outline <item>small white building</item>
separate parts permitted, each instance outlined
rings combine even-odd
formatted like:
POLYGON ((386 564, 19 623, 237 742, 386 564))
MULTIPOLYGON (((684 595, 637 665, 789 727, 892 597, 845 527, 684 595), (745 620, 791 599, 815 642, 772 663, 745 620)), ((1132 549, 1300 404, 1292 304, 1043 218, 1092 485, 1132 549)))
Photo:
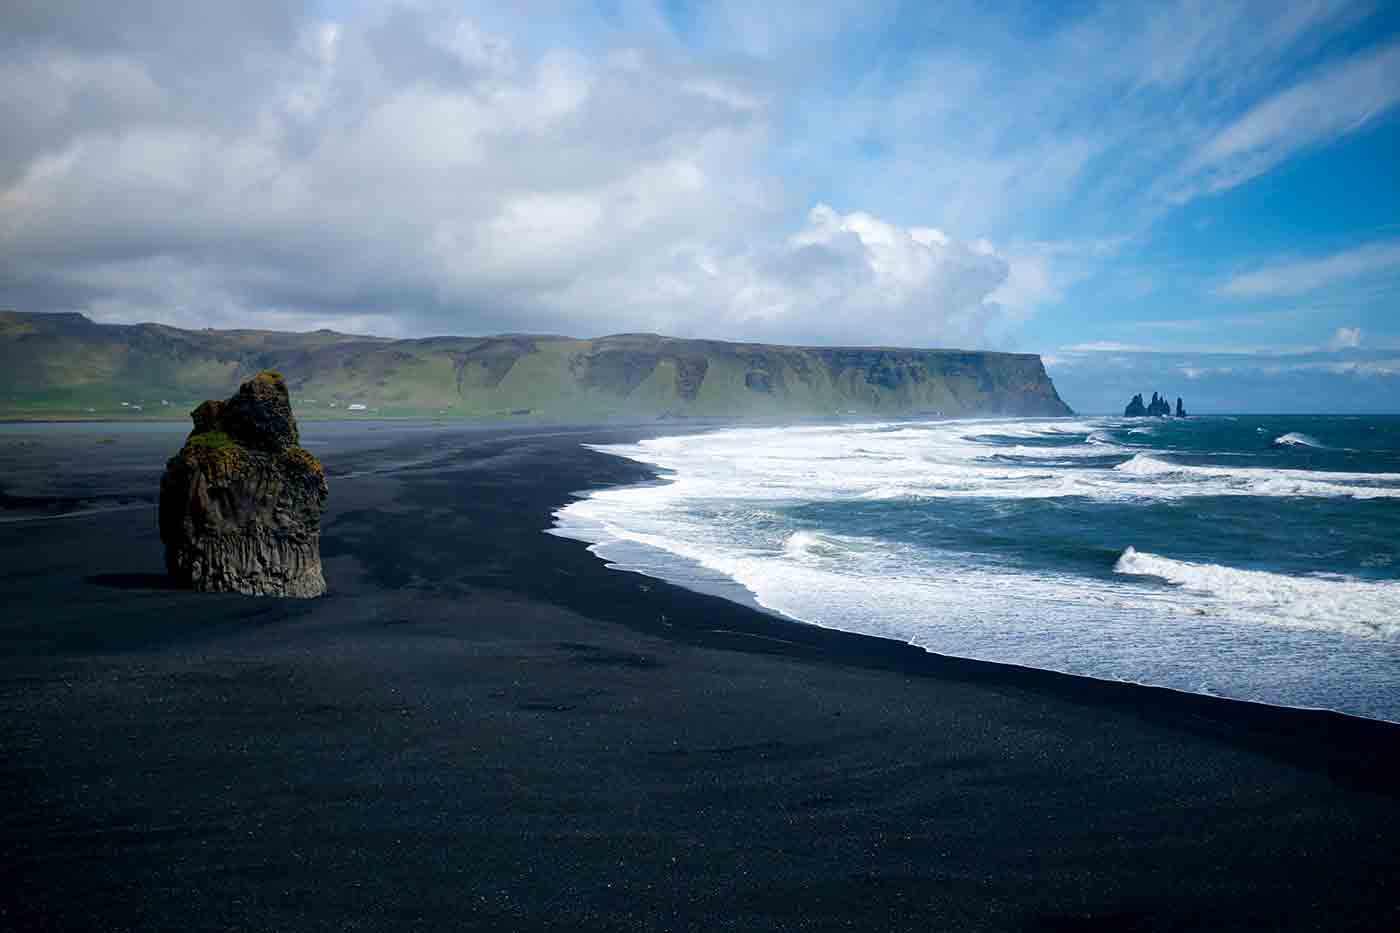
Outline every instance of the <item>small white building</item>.
POLYGON ((353 411, 367 411, 367 406, 363 404, 355 403, 348 406, 348 410, 353 411))

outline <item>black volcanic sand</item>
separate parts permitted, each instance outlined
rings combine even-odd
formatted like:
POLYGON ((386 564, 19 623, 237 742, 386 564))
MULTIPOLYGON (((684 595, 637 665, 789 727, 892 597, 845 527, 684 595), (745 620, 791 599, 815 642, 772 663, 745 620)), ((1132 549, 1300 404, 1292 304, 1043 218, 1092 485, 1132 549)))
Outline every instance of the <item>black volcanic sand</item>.
MULTIPOLYGON (((133 488, 118 511, 0 524, 0 848, 0 927, 11 929, 186 930, 809 930, 842 929, 1058 930, 1391 929, 1400 927, 1400 727, 1328 714, 1277 709, 939 657, 889 642, 803 626, 632 574, 608 570, 579 543, 540 533, 572 490, 646 479, 641 467, 580 448, 580 440, 625 440, 629 431, 556 432, 363 428, 309 443, 333 468, 323 547, 332 595, 309 602, 191 594, 164 586, 154 506, 133 488)), ((148 497, 178 436, 124 436, 105 446, 82 434, 85 470, 133 445, 149 447, 148 497)), ((45 476, 47 494, 79 502, 83 493, 45 476)), ((43 515, 33 484, 14 500, 43 515)))

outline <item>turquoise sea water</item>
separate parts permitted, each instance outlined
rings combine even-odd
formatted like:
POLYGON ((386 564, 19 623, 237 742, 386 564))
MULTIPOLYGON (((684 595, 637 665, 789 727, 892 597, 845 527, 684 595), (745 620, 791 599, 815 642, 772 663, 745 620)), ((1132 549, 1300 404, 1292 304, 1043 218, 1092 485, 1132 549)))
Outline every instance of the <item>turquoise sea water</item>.
POLYGON ((744 599, 805 622, 899 639, 939 652, 1286 705, 1326 708, 1400 721, 1400 417, 1222 416, 1181 419, 1086 418, 837 425, 717 431, 601 449, 659 467, 667 483, 597 492, 559 511, 557 532, 586 540, 615 565, 744 599))

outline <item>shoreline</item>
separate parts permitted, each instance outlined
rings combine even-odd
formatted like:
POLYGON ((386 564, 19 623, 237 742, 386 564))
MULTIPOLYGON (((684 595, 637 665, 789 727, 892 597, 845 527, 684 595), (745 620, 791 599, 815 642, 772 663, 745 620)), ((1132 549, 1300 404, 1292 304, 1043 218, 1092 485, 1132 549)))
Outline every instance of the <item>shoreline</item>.
POLYGON ((339 455, 321 542, 331 594, 309 602, 188 593, 163 587, 154 522, 126 513, 0 528, 0 594, 13 614, 0 624, 0 745, 0 843, 12 857, 14 885, 0 901, 0 918, 19 928, 582 929, 1110 929, 1374 928, 1400 906, 1400 747, 1398 727, 1381 721, 1247 703, 930 654, 905 643, 798 623, 606 565, 581 542, 545 533, 573 492, 639 480, 645 467, 580 446, 639 431, 605 428, 563 432, 448 431, 339 455))
POLYGON ((582 542, 609 568, 667 582, 698 593, 723 598, 739 606, 788 622, 889 641, 933 656, 1136 687, 1278 709, 1332 714, 1353 719, 1400 725, 1400 718, 1387 718, 1385 707, 1372 714, 1316 703, 1300 703, 1201 690, 1189 685, 1090 673, 1039 663, 1031 663, 968 652, 948 652, 919 645, 917 633, 908 639, 892 634, 879 634, 842 627, 839 619, 831 624, 802 617, 763 603, 759 593, 726 571, 713 568, 683 549, 679 552, 657 544, 633 540, 624 533, 612 532, 595 517, 567 515, 572 500, 585 499, 606 488, 651 487, 675 482, 674 473, 645 459, 635 459, 626 452, 599 451, 605 455, 618 457, 644 472, 643 478, 637 482, 577 491, 571 501, 555 511, 551 533, 582 542))
MULTIPOLYGON (((1329 707, 1296 705, 1196 691, 1160 684, 1123 678, 1098 677, 1050 667, 1043 667, 992 658, 950 654, 936 651, 893 637, 856 632, 807 620, 762 604, 755 593, 740 582, 717 571, 712 571, 693 559, 663 551, 668 562, 683 563, 712 576, 719 582, 710 590, 647 572, 605 556, 593 549, 619 544, 640 548, 646 546, 620 539, 598 541, 561 531, 557 525, 546 532, 580 543, 612 572, 632 574, 678 587, 697 594, 722 599, 746 610, 753 611, 785 623, 867 638, 913 649, 931 657, 947 661, 961 661, 1018 671, 1047 674, 1086 681, 1163 691, 1174 694, 1280 710, 1330 714, 1348 719, 1400 727, 1400 721, 1363 715, 1329 707)), ((650 482, 625 485, 649 486, 650 482)), ((623 488, 627 486, 611 486, 598 489, 623 488)), ((657 480, 666 479, 657 473, 657 480)), ((596 490, 580 490, 584 493, 596 490)))

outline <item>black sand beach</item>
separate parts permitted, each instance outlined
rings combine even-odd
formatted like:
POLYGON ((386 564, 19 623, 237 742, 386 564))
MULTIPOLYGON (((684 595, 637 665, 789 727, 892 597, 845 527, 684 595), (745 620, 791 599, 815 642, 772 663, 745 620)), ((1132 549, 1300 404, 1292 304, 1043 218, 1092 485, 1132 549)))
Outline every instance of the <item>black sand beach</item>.
MULTIPOLYGON (((836 930, 1380 930, 1400 927, 1400 727, 1324 713, 1271 708, 933 656, 899 644, 808 627, 605 566, 579 543, 540 533, 573 490, 647 479, 642 468, 578 446, 636 436, 637 430, 528 431, 398 428, 318 449, 333 474, 323 545, 330 596, 307 602, 191 594, 164 587, 154 504, 130 501, 142 488, 107 490, 114 511, 0 525, 0 846, 5 864, 0 927, 18 930, 836 930)), ((145 443, 125 464, 154 463, 147 496, 179 438, 120 437, 105 447, 85 433, 74 461, 93 471, 145 443)), ((6 508, 62 512, 87 493, 50 484, 48 504, 0 475, 6 508)), ((47 440, 22 455, 44 458, 47 440)))

